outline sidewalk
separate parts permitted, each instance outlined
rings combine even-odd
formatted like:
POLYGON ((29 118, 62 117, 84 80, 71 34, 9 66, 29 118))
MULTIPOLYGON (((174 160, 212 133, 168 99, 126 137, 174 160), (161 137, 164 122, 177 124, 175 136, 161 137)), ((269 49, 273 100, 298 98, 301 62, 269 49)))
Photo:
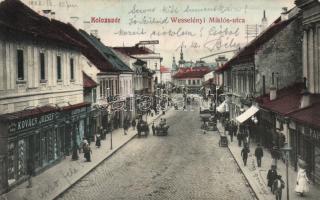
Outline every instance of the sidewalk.
MULTIPOLYGON (((106 140, 101 140, 101 148, 96 148, 94 142, 91 143, 92 155, 92 162, 85 162, 83 154, 79 154, 79 160, 75 161, 71 161, 71 156, 67 156, 64 160, 40 174, 32 178, 33 186, 32 188, 27 188, 27 182, 22 183, 7 193, 0 196, 0 199, 17 200, 21 199, 28 200, 36 200, 53 199, 62 193, 95 168, 102 162, 110 157, 131 140, 137 135, 137 131, 130 128, 127 135, 124 135, 124 132, 122 128, 113 131, 112 137, 113 143, 113 150, 110 149, 110 134, 106 134, 106 140)), ((149 124, 163 115, 159 114, 152 117, 148 115, 147 119, 149 124)), ((143 118, 145 119, 145 115, 143 118)))
MULTIPOLYGON (((257 167, 256 159, 254 153, 256 147, 256 143, 250 142, 250 151, 249 156, 247 162, 247 166, 244 166, 241 155, 241 147, 238 146, 238 142, 235 136, 232 143, 228 137, 229 143, 229 149, 246 178, 259 200, 272 200, 276 198, 271 192, 267 184, 267 173, 270 168, 272 161, 271 155, 268 150, 264 149, 264 155, 262 159, 262 164, 261 169, 257 167)), ((295 193, 294 188, 295 190, 296 178, 297 174, 291 166, 289 166, 289 194, 290 200, 302 200, 306 199, 311 200, 315 200, 320 199, 320 188, 318 185, 310 184, 310 192, 303 197, 301 197, 295 193)), ((281 159, 277 163, 277 172, 281 175, 283 180, 284 180, 286 184, 286 167, 285 163, 281 159)), ((282 197, 283 200, 287 199, 286 189, 287 185, 283 190, 282 197)), ((223 133, 224 129, 220 123, 218 123, 218 128, 221 133, 223 133)))

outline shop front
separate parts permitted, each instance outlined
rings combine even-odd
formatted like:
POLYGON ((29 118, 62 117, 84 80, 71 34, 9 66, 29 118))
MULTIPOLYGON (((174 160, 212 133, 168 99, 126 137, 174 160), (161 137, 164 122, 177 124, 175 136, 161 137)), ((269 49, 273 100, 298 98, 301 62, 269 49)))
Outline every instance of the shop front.
POLYGON ((296 149, 296 153, 297 157, 301 159, 307 163, 307 172, 309 176, 316 183, 320 183, 320 130, 318 129, 314 129, 314 128, 301 125, 298 125, 297 128, 296 137, 296 141, 297 141, 295 146, 294 149, 296 149))
POLYGON ((57 121, 60 115, 56 108, 47 107, 44 109, 37 109, 2 115, 1 118, 2 127, 5 128, 1 132, 1 136, 6 139, 6 149, 2 149, 1 155, 5 157, 5 175, 8 187, 14 186, 24 180, 27 176, 27 162, 32 161, 34 165, 35 171, 37 173, 52 165, 62 157, 64 156, 63 148, 64 138, 64 133, 60 133, 57 121))
POLYGON ((90 141, 91 141, 90 138, 94 137, 92 132, 91 129, 92 129, 90 121, 91 116, 90 118, 91 109, 90 104, 86 103, 79 103, 81 104, 77 104, 64 107, 61 110, 60 126, 64 127, 60 130, 65 132, 65 149, 66 155, 70 155, 72 151, 73 147, 79 147, 81 142, 84 138, 90 141))

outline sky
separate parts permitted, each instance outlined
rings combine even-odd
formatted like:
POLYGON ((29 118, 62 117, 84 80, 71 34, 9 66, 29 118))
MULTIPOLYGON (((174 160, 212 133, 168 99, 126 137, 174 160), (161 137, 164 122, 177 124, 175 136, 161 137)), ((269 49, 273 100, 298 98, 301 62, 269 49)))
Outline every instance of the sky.
MULTIPOLYGON (((260 25, 264 9, 269 24, 279 17, 283 6, 289 9, 294 8, 294 0, 199 0, 195 1, 189 0, 82 0, 21 0, 37 12, 46 9, 50 9, 56 13, 55 18, 61 21, 66 22, 73 23, 76 28, 86 29, 89 33, 90 30, 98 30, 98 35, 107 46, 131 46, 143 40, 158 40, 159 44, 148 47, 161 54, 163 58, 162 65, 171 67, 173 55, 178 61, 181 47, 184 53, 184 59, 194 61, 198 60, 202 57, 212 54, 236 49, 240 46, 244 46, 247 42, 246 33, 246 25, 260 25), (93 23, 92 19, 100 18, 113 20, 117 23, 93 23), (90 21, 91 23, 85 26, 83 21, 90 21), (71 17, 77 17, 78 20, 72 20, 71 17)), ((216 57, 213 56, 204 60, 208 62, 213 62, 216 57)), ((226 53, 226 57, 231 57, 233 53, 226 53)))

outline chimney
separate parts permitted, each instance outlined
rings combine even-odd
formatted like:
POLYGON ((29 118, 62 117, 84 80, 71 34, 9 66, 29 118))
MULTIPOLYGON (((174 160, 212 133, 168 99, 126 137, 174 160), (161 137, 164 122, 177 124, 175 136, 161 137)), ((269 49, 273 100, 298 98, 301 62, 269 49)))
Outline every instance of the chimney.
POLYGON ((94 29, 90 31, 90 34, 97 38, 99 38, 98 35, 98 30, 96 29, 94 29))
POLYGON ((51 10, 42 10, 42 14, 43 16, 48 18, 49 20, 51 16, 50 12, 51 14, 51 10))
POLYGON ((288 12, 287 7, 283 7, 282 9, 281 16, 281 21, 289 20, 288 19, 288 12))
POLYGON ((86 31, 88 33, 90 29, 90 25, 91 27, 90 22, 91 21, 83 21, 83 27, 84 31, 86 31))
POLYGON ((311 96, 307 88, 306 79, 304 76, 304 88, 301 93, 302 95, 301 101, 300 108, 304 108, 310 106, 311 104, 311 96))
POLYGON ((272 74, 272 83, 270 89, 270 101, 275 100, 277 97, 277 90, 274 83, 274 71, 272 74))
POLYGON ((79 19, 79 17, 73 16, 70 17, 70 22, 72 25, 73 26, 76 28, 77 26, 77 22, 79 19))
POLYGON ((55 12, 51 12, 51 19, 55 19, 55 12))

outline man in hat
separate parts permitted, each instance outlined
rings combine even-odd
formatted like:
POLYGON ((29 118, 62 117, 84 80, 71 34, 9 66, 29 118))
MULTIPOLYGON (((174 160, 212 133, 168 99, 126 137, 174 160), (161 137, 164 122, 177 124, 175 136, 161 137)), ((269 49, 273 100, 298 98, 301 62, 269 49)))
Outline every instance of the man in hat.
POLYGON ((274 180, 273 185, 273 193, 275 194, 276 198, 276 200, 281 200, 282 196, 282 190, 284 189, 285 185, 284 181, 281 179, 281 175, 278 175, 276 179, 274 180))
POLYGON ((260 167, 261 167, 261 160, 263 156, 263 150, 260 144, 258 142, 258 144, 255 150, 255 155, 257 162, 257 166, 260 167))

